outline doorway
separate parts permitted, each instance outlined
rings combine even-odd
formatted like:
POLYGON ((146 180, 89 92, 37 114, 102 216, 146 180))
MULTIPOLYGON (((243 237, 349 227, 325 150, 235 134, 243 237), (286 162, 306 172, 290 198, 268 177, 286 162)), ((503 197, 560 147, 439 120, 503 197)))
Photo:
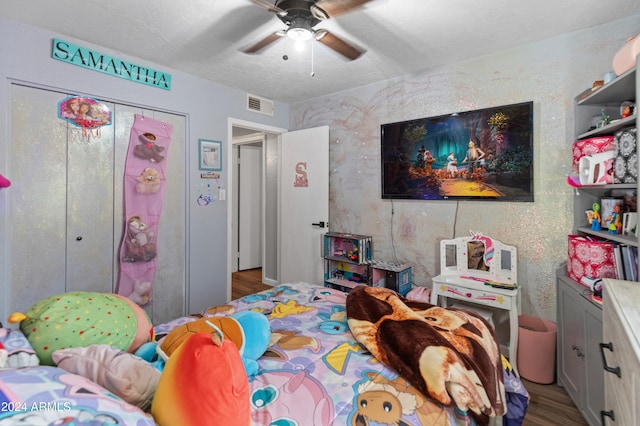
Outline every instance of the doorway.
MULTIPOLYGON (((264 283, 274 285, 284 282, 303 281, 319 283, 323 281, 323 263, 320 249, 322 236, 328 223, 329 200, 328 195, 329 173, 329 127, 325 126, 289 132, 285 129, 280 129, 229 119, 228 133, 233 146, 233 132, 236 128, 263 134, 262 165, 262 199, 261 203, 262 217, 262 274, 264 283)), ((228 253, 227 297, 231 298, 232 274, 237 268, 237 253, 232 244, 239 224, 234 213, 235 198, 241 198, 234 194, 237 183, 236 172, 229 173, 228 228, 230 233, 227 239, 228 253)), ((233 149, 229 149, 228 161, 234 169, 233 149)))
POLYGON ((232 295, 232 273, 256 263, 245 263, 245 259, 240 260, 240 250, 245 257, 245 248, 254 258, 257 244, 260 259, 258 267, 262 269, 262 283, 275 286, 278 282, 278 203, 277 199, 278 165, 278 136, 288 130, 230 118, 228 122, 228 135, 232 143, 227 155, 230 168, 227 191, 228 197, 228 224, 229 236, 227 240, 228 248, 228 299, 232 295), (246 213, 248 209, 259 210, 257 217, 249 218, 246 225, 242 225, 241 214, 246 213), (249 179, 251 183, 242 186, 240 172, 243 154, 246 160, 243 172, 247 172, 244 182, 249 179), (253 192, 250 194, 240 193, 240 189, 253 192), (240 166, 237 164, 240 157, 240 166))

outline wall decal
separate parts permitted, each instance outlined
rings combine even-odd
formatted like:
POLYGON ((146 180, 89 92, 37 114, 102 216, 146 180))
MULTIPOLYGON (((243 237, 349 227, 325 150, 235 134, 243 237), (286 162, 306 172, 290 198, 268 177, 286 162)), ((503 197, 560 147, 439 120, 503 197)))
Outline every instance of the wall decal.
POLYGON ((58 117, 78 127, 82 127, 82 135, 88 139, 100 136, 100 128, 111 124, 112 120, 112 115, 111 111, 107 105, 93 98, 85 97, 72 96, 63 99, 58 104, 58 117))
POLYGON ((307 169, 307 162, 298 162, 295 167, 296 177, 295 175, 294 187, 308 187, 308 181, 306 169, 307 169))
POLYGON ((53 39, 51 58, 89 69, 143 84, 167 90, 171 90, 171 76, 170 74, 133 64, 129 62, 95 51, 58 39, 53 39))

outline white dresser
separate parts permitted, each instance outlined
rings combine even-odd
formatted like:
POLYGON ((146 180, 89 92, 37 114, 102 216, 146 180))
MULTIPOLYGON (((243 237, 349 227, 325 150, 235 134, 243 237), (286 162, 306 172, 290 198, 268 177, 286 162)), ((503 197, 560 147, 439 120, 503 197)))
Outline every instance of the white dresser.
POLYGON ((603 341, 600 345, 605 371, 605 407, 602 413, 602 425, 640 425, 640 406, 638 402, 640 398, 640 283, 609 279, 605 279, 603 297, 603 341))

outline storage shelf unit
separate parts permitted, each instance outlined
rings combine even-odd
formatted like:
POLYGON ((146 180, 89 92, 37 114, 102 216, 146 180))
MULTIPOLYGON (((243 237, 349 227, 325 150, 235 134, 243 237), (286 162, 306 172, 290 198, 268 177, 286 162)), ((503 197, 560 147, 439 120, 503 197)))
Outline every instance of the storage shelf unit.
POLYGON ((349 291, 357 285, 362 284, 371 285, 372 281, 371 259, 372 245, 372 237, 363 235, 352 234, 336 232, 328 232, 323 237, 324 277, 324 282, 326 287, 331 287, 343 291, 349 291))
POLYGON ((412 285, 412 268, 406 265, 384 262, 373 260, 372 262, 372 286, 377 287, 389 288, 397 292, 402 296, 406 296, 411 289, 412 285))
MULTIPOLYGON (((602 340, 603 323, 602 306, 590 299, 590 289, 569 278, 565 266, 557 271, 557 326, 558 331, 557 370, 558 384, 563 386, 590 425, 600 425, 602 420, 601 412, 604 408, 604 373, 599 345, 602 340)), ((592 92, 580 95, 576 100, 575 109, 575 140, 611 135, 620 130, 639 126, 640 118, 636 107, 632 116, 620 119, 620 106, 624 101, 638 102, 639 77, 636 67, 622 74, 606 85, 592 92), (613 123, 594 129, 590 129, 594 116, 600 116, 603 112, 611 117, 613 123)), ((585 213, 595 202, 600 203, 602 198, 612 196, 612 191, 623 190, 634 192, 637 202, 638 183, 632 183, 597 186, 584 186, 574 191, 574 233, 592 236, 633 247, 639 247, 638 238, 634 235, 610 234, 606 231, 596 231, 591 229, 585 213)))

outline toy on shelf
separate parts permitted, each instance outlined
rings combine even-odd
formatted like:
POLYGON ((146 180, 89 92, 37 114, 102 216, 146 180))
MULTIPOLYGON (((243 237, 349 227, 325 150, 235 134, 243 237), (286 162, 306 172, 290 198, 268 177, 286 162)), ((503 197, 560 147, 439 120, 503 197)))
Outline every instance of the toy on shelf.
POLYGON ((608 234, 622 234, 622 225, 620 211, 620 205, 615 205, 611 216, 611 220, 608 226, 608 234))
POLYGON ((620 109, 621 118, 626 118, 634 114, 635 112, 635 104, 630 101, 626 101, 621 104, 620 109))
POLYGON ((592 230, 598 231, 602 230, 601 226, 600 205, 599 203, 593 203, 592 207, 592 211, 590 221, 592 230))

